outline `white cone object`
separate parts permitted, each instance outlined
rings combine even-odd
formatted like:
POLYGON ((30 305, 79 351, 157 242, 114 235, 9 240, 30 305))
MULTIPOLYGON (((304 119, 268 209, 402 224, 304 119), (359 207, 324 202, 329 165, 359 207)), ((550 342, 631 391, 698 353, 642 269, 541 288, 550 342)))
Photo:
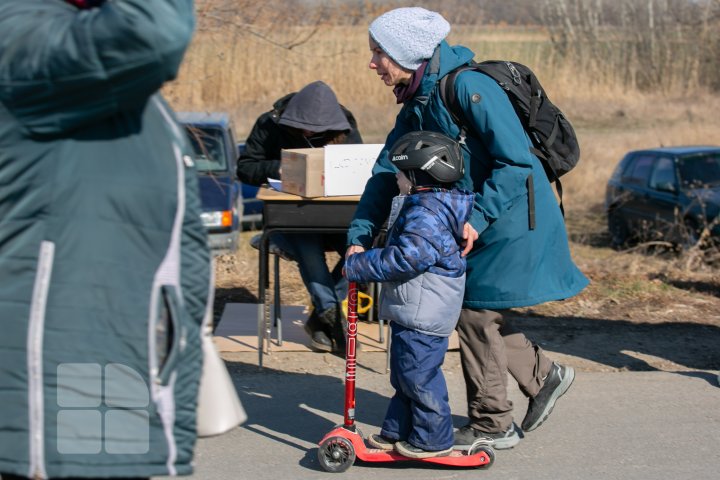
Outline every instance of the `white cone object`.
POLYGON ((246 421, 247 415, 242 405, 229 373, 212 340, 211 328, 206 327, 202 339, 203 357, 203 370, 200 382, 197 412, 197 436, 204 437, 218 435, 226 432, 246 421))

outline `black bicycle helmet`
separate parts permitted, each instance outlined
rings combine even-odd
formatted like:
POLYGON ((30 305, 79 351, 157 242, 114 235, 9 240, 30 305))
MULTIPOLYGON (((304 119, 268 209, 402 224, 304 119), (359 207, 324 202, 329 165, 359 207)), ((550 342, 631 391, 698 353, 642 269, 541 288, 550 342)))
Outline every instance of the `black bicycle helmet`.
MULTIPOLYGON (((414 169, 425 172, 442 184, 449 184, 460 180, 464 175, 464 159, 461 148, 458 142, 440 133, 428 131, 414 131, 404 135, 398 139, 389 151, 390 161, 400 170, 412 174, 414 169)), ((409 179, 415 183, 414 178, 409 179)))

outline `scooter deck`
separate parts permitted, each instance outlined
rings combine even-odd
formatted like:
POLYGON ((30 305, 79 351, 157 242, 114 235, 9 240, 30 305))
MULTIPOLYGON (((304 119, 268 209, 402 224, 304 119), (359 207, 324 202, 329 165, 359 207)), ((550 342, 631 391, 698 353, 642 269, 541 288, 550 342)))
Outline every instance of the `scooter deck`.
POLYGON ((413 458, 404 456, 395 451, 388 451, 380 449, 367 447, 361 434, 350 431, 343 427, 337 427, 330 432, 321 440, 320 445, 327 439, 333 437, 342 437, 348 440, 352 443, 357 459, 366 462, 383 462, 410 461, 430 463, 456 467, 475 468, 485 466, 489 466, 494 460, 492 450, 490 446, 481 446, 476 453, 470 454, 464 450, 453 450, 449 455, 440 457, 420 458, 413 458))

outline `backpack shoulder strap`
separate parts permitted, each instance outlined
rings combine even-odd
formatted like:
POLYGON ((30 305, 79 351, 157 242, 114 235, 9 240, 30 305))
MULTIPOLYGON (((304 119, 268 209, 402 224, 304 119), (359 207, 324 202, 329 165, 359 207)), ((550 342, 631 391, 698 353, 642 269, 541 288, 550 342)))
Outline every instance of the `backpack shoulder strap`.
POLYGON ((440 95, 443 102, 450 113, 455 123, 460 127, 461 133, 461 138, 465 138, 468 133, 468 124, 458 102, 455 87, 455 80, 458 74, 467 70, 476 70, 476 64, 474 61, 468 64, 463 65, 453 70, 441 78, 439 86, 440 95))

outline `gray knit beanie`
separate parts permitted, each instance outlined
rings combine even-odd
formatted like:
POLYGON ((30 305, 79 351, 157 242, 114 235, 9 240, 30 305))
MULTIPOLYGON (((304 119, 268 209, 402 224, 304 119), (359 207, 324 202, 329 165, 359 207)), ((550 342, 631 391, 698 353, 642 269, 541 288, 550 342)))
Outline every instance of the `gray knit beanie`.
POLYGON ((450 24, 438 13, 430 11, 420 7, 405 7, 395 9, 382 14, 371 23, 369 29, 369 34, 382 50, 399 65, 410 70, 415 70, 421 65, 422 61, 431 57, 435 49, 448 34, 450 30, 450 24))

